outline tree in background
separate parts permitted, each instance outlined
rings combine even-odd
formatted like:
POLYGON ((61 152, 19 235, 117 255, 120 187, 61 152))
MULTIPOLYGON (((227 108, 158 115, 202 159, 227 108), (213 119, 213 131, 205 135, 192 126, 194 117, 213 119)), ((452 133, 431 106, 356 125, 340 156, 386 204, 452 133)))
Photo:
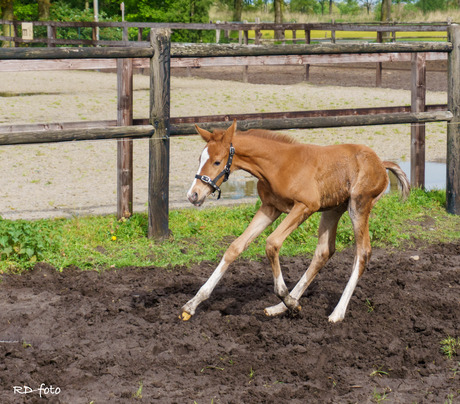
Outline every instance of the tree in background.
POLYGON ((416 6, 421 9, 423 13, 431 12, 432 11, 443 10, 447 9, 447 5, 448 5, 445 0, 420 0, 416 2, 416 6))
POLYGON ((50 8, 51 4, 50 0, 38 0, 38 19, 41 20, 45 21, 50 19, 50 8))
MULTIPOLYGON (((12 21, 14 18, 13 0, 0 0, 1 15, 3 20, 8 20, 12 21)), ((2 34, 5 36, 13 36, 13 26, 9 24, 4 24, 2 27, 2 34)), ((9 41, 3 41, 2 47, 10 47, 14 44, 9 41)))
POLYGON ((312 14, 319 14, 321 10, 320 11, 320 6, 318 1, 314 0, 291 0, 290 3, 290 11, 295 13, 312 14))
POLYGON ((382 0, 381 11, 381 21, 384 22, 389 22, 391 19, 391 7, 392 1, 390 0, 382 0))
POLYGON ((274 21, 276 23, 283 23, 283 0, 274 0, 274 12, 275 16, 274 21))
POLYGON ((347 0, 345 1, 339 2, 338 1, 337 6, 339 10, 342 15, 356 15, 360 13, 361 8, 357 0, 347 0))
MULTIPOLYGON (((274 12, 275 16, 274 21, 275 23, 279 24, 283 23, 283 0, 274 0, 274 12)), ((275 39, 280 40, 284 39, 283 38, 283 31, 275 31, 275 39)))
MULTIPOLYGON (((381 9, 381 21, 384 22, 389 22, 391 19, 391 7, 392 1, 390 0, 382 0, 381 9)), ((382 41, 385 42, 389 42, 390 40, 390 33, 388 32, 383 32, 382 35, 382 41)))
POLYGON ((234 22, 240 21, 242 20, 243 2, 243 0, 234 0, 233 3, 233 10, 232 21, 236 21, 234 22))
MULTIPOLYGON (((125 0, 126 20, 140 22, 144 21, 151 22, 170 22, 193 23, 209 23, 209 11, 213 0, 143 0, 139 1, 135 0, 125 0)), ((171 38, 174 41, 187 42, 212 41, 215 35, 215 32, 205 31, 174 30, 171 38)))
POLYGON ((368 16, 370 13, 371 9, 375 4, 374 0, 361 0, 361 4, 366 8, 368 16))

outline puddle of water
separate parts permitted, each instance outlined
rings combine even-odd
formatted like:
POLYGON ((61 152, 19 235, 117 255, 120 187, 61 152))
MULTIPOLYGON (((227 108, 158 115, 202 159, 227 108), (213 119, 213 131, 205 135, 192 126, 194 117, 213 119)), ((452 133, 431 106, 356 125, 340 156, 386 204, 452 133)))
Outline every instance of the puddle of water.
MULTIPOLYGON (((442 189, 446 189, 446 163, 434 162, 425 162, 425 190, 442 189)), ((406 174, 410 181, 410 162, 405 161, 403 162, 398 162, 398 164, 401 168, 406 174)), ((390 178, 390 186, 391 190, 397 190, 397 182, 395 177, 391 173, 390 178)))
MULTIPOLYGON (((257 197, 257 180, 253 177, 239 177, 235 176, 230 178, 229 181, 222 185, 222 198, 236 200, 251 197, 257 197)), ((446 185, 446 164, 437 162, 426 162, 425 169, 425 189, 429 190, 436 189, 445 189, 446 185)), ((410 162, 400 162, 398 163, 410 180, 410 162)), ((393 174, 390 173, 390 183, 389 190, 397 190, 397 181, 393 174)))
POLYGON ((47 95, 56 94, 60 94, 58 93, 37 92, 27 92, 23 93, 7 92, 0 92, 0 97, 15 97, 30 96, 47 95))
POLYGON ((257 188, 257 182, 258 180, 253 177, 245 178, 234 178, 230 177, 228 181, 221 186, 222 192, 222 198, 235 200, 240 199, 251 197, 258 197, 257 188))

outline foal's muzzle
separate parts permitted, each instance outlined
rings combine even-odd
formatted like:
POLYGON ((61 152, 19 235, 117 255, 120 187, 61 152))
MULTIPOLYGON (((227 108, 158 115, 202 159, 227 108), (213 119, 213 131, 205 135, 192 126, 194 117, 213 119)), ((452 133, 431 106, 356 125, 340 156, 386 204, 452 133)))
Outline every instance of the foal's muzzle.
POLYGON ((199 200, 198 199, 198 193, 196 192, 190 192, 192 193, 188 193, 187 198, 188 196, 188 200, 194 205, 197 206, 201 206, 204 200, 204 197, 201 201, 199 200))

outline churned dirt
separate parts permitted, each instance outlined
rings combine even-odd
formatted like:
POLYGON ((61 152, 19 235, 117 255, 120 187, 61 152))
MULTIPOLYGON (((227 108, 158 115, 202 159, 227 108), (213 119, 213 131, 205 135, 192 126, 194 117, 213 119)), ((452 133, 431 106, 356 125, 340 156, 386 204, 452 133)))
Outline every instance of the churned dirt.
MULTIPOLYGON (((45 264, 40 264, 29 274, 4 276, 0 289, 0 401, 5 404, 26 402, 79 403, 263 403, 456 403, 460 398, 460 352, 449 360, 441 351, 441 341, 449 336, 460 336, 460 244, 450 243, 409 249, 402 252, 375 249, 369 268, 358 285, 344 321, 337 324, 328 323, 327 318, 337 303, 350 273, 354 255, 349 250, 336 254, 318 276, 301 300, 302 310, 298 317, 267 318, 263 312, 264 307, 277 303, 268 262, 236 261, 208 301, 202 304, 189 322, 179 320, 180 307, 193 296, 214 268, 214 264, 206 262, 191 268, 129 268, 97 272, 69 268, 60 273, 45 264), (50 401, 40 400, 38 390, 22 396, 14 392, 14 385, 37 390, 42 384, 60 394, 43 394, 50 401)), ((309 258, 283 258, 282 268, 289 287, 295 283, 309 264, 309 258)))

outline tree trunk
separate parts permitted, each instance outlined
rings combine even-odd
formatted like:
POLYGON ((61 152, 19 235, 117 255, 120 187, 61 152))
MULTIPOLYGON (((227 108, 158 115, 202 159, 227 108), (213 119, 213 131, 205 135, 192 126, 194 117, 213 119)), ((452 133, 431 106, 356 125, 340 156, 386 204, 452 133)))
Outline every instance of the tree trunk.
MULTIPOLYGON (((391 19, 391 4, 392 4, 391 0, 382 0, 381 13, 381 21, 384 22, 389 22, 391 19)), ((385 42, 389 42, 390 40, 390 33, 388 32, 383 32, 382 35, 382 41, 385 42)))
POLYGON ((242 20, 242 14, 243 4, 243 0, 234 0, 234 5, 233 16, 232 18, 234 22, 238 22, 242 20))
POLYGON ((50 18, 50 0, 38 0, 38 19, 44 21, 48 21, 50 18))
MULTIPOLYGON (((14 19, 13 0, 0 0, 1 15, 3 20, 8 20, 12 21, 14 19)), ((14 32, 13 25, 8 24, 4 24, 2 27, 3 36, 13 36, 14 32)), ((12 47, 14 46, 13 42, 9 41, 5 41, 2 43, 2 47, 12 47)))
POLYGON ((329 0, 329 15, 332 15, 332 10, 333 0, 329 0))
MULTIPOLYGON (((274 0, 275 23, 278 24, 282 24, 283 22, 283 0, 274 0)), ((284 32, 279 31, 275 31, 275 39, 280 40, 282 40, 284 32)))

